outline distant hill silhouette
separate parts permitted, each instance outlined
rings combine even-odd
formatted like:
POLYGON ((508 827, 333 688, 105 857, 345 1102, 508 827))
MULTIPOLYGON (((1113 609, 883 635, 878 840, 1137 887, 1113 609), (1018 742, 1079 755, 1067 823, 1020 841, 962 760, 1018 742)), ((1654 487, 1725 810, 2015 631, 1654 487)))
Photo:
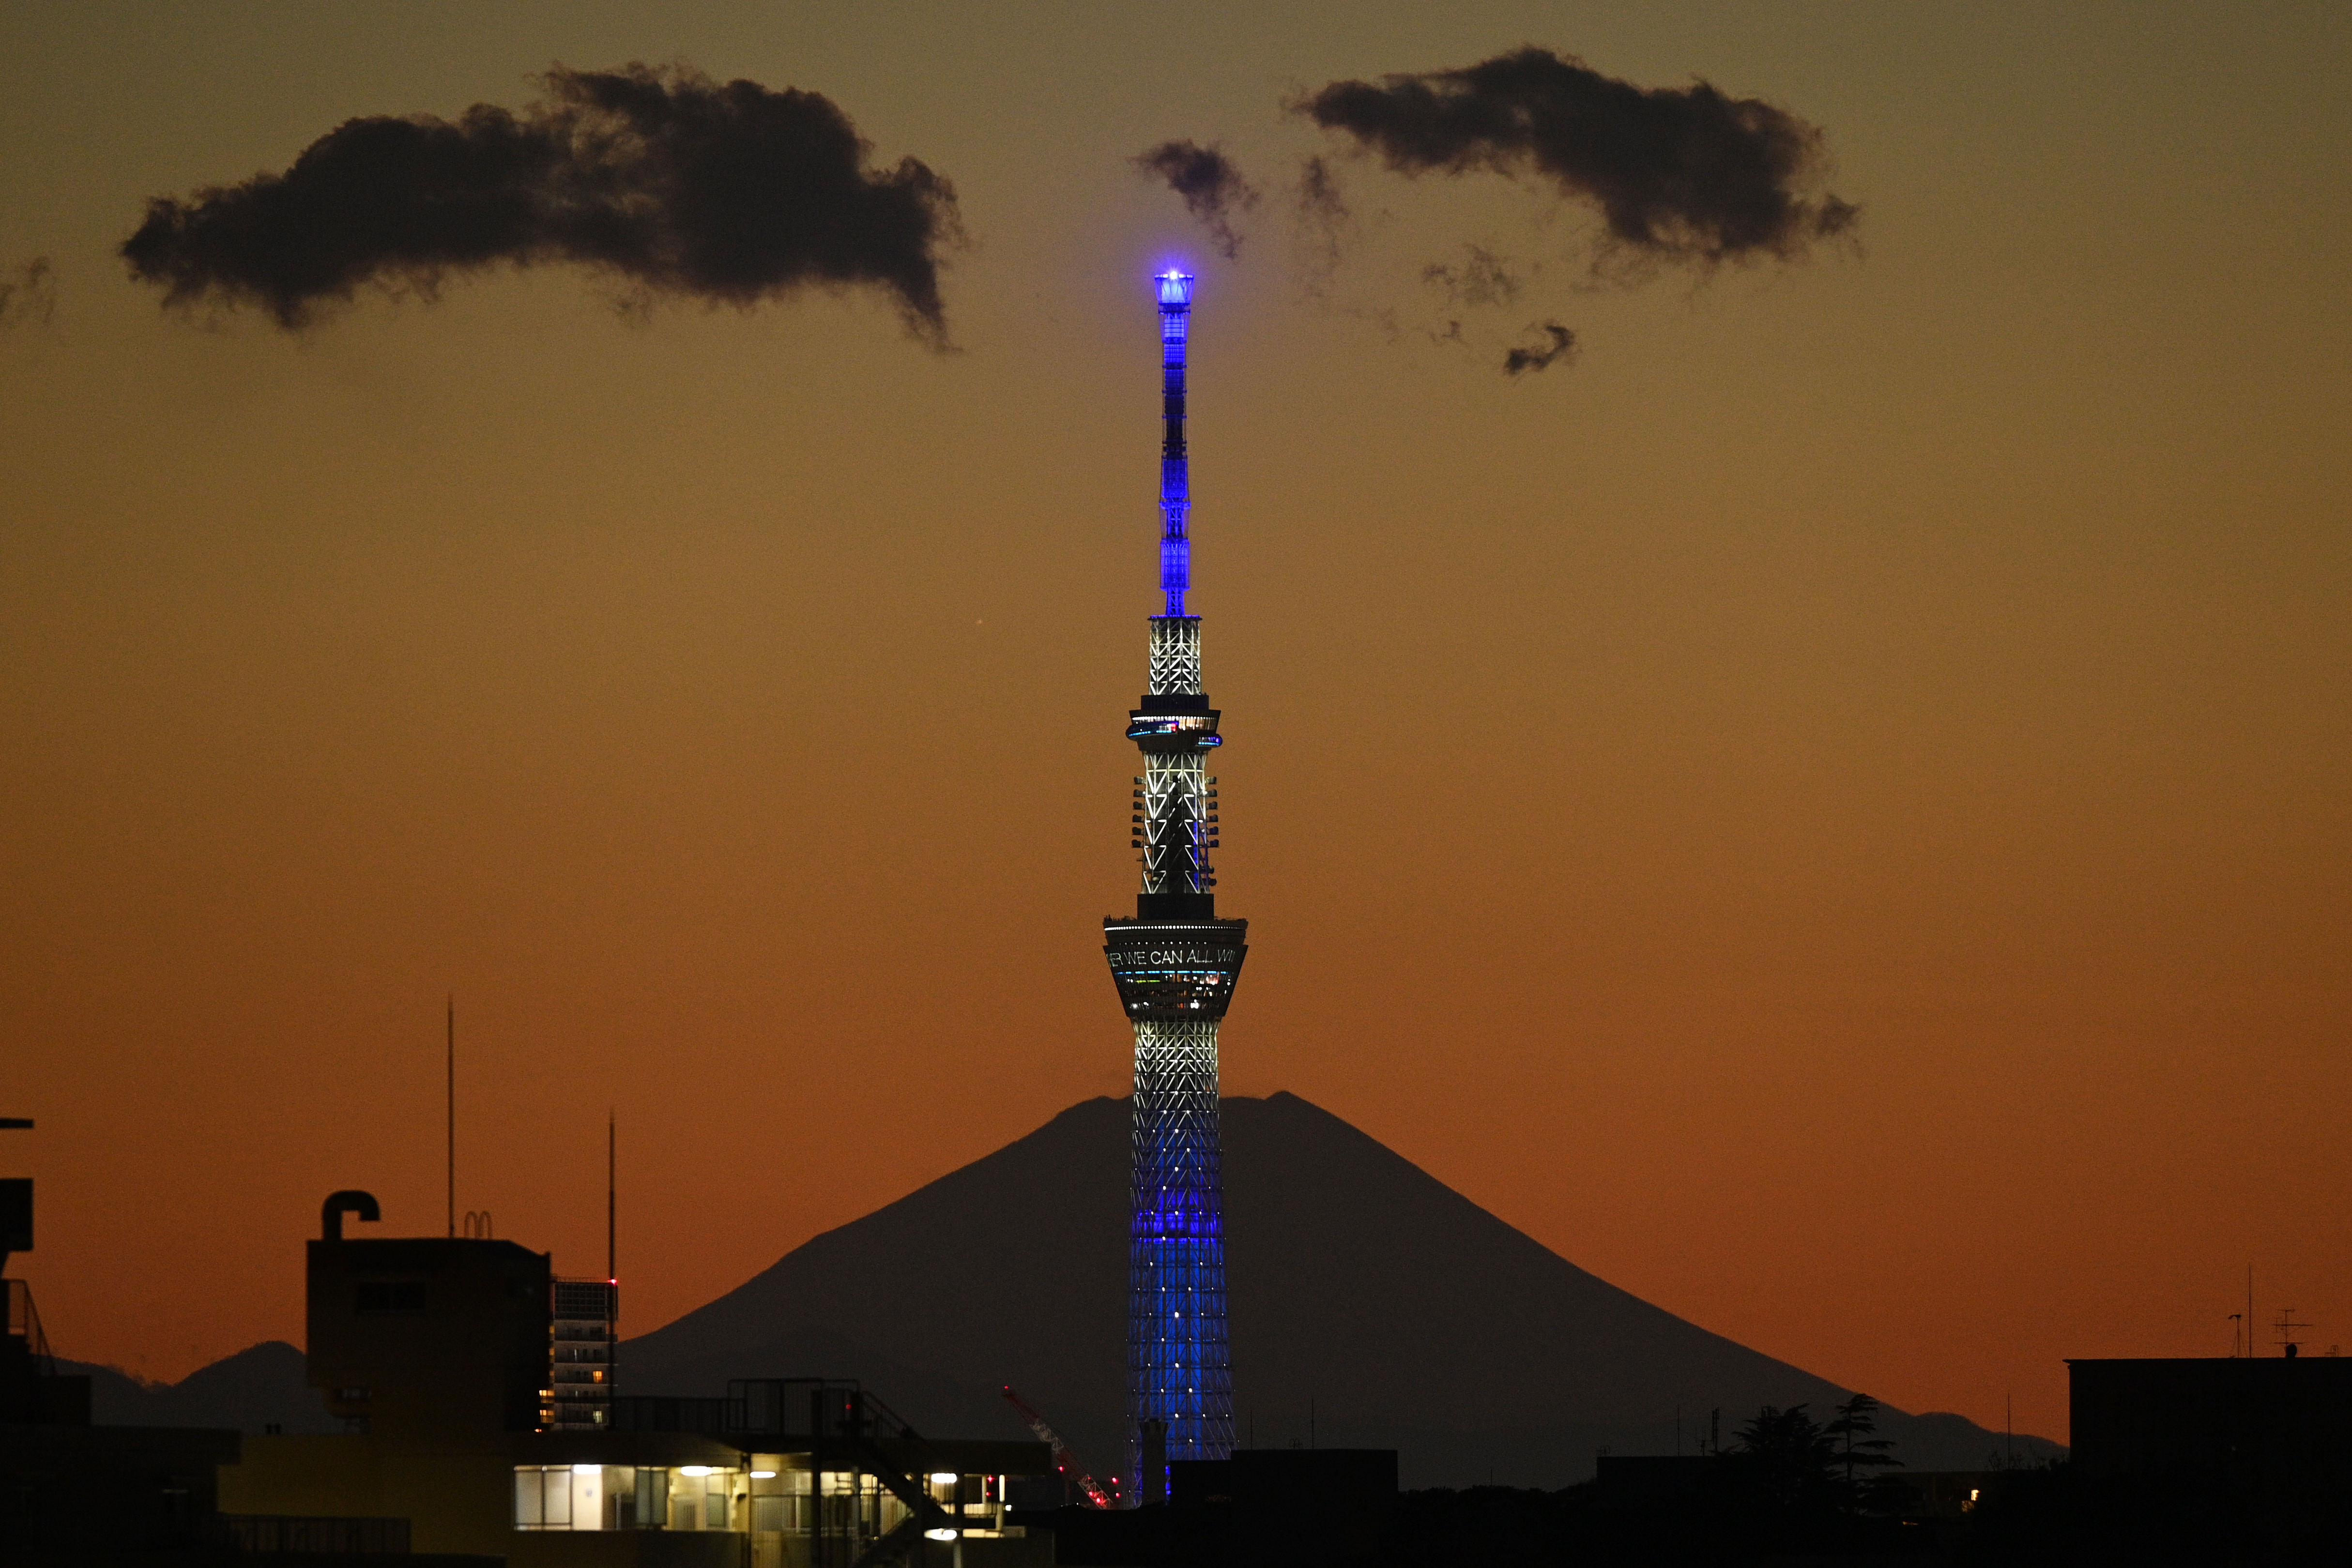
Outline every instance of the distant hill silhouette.
MULTIPOLYGON (((1591 1476, 1595 1452, 1674 1452, 1677 1405, 1689 1448, 1720 1408, 1725 1439, 1762 1405, 1809 1404, 1818 1419, 1849 1391, 1678 1319, 1575 1267, 1338 1118, 1287 1092, 1223 1101, 1231 1328, 1242 1440, 1274 1446, 1315 1442, 1398 1448, 1407 1487, 1486 1483, 1557 1487, 1591 1476)), ((1022 1430, 995 1391, 1010 1382, 1101 1466, 1122 1471, 1129 1102, 1104 1097, 1077 1104, 1027 1136, 853 1223, 816 1237, 733 1291, 621 1348, 623 1391, 718 1394, 730 1376, 829 1375, 861 1377, 919 1428, 1015 1437, 1022 1430)), ((1911 1469, 1981 1469, 2004 1438, 1955 1415, 1912 1416, 1888 1408, 1880 1427, 1911 1469)), ((2019 1437, 2020 1458, 2060 1451, 2044 1439, 2019 1437)))
POLYGON ((273 1424, 288 1433, 339 1431, 341 1424, 328 1415, 320 1391, 306 1386, 304 1353, 284 1341, 260 1343, 195 1372, 176 1385, 145 1384, 113 1367, 60 1361, 58 1370, 92 1377, 92 1420, 99 1425, 226 1427, 258 1434, 273 1424))

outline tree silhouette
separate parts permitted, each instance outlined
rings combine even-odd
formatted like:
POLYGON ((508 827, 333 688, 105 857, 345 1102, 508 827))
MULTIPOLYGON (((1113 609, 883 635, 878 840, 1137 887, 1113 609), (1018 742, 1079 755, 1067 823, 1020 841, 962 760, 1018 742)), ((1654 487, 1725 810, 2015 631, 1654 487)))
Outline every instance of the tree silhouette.
POLYGON ((1738 1434, 1737 1456, 1746 1464, 1762 1500, 1778 1511, 1790 1511, 1833 1502, 1835 1489, 1832 1467, 1838 1456, 1830 1435, 1806 1414, 1806 1406, 1801 1404, 1784 1409, 1767 1405, 1738 1434))
POLYGON ((1905 1462, 1892 1456, 1893 1440, 1875 1437, 1875 1414, 1881 1404, 1867 1394, 1858 1393, 1836 1407, 1836 1416, 1822 1430, 1837 1450, 1837 1463, 1843 1467, 1844 1493, 1849 1507, 1881 1509, 1896 1500, 1902 1485, 1892 1477, 1870 1473, 1886 1467, 1901 1468, 1905 1462))

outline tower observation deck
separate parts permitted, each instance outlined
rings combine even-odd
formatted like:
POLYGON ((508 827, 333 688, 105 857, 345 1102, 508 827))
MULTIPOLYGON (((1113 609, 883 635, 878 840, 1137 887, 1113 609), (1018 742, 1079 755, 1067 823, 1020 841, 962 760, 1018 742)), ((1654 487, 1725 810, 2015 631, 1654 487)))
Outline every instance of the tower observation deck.
POLYGON ((1160 566, 1163 612, 1150 618, 1149 686, 1127 727, 1146 771, 1134 779, 1130 838, 1142 866, 1136 916, 1105 920, 1106 956, 1135 1037, 1132 1212, 1129 1320, 1129 1438, 1139 1501, 1165 1497, 1165 1475, 1142 1473, 1164 1460, 1227 1458, 1234 1437, 1223 1244, 1218 1032, 1245 956, 1246 921, 1216 917, 1210 852, 1218 847, 1217 779, 1204 767, 1221 737, 1202 682, 1199 617, 1189 614, 1189 466, 1185 442, 1186 354, 1193 278, 1178 270, 1157 278, 1163 371, 1160 566))

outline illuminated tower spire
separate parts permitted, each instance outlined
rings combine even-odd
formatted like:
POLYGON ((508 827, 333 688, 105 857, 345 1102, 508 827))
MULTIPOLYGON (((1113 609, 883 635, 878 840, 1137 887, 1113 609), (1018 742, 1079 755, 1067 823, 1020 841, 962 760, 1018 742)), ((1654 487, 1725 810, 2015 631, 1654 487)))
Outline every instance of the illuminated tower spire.
MULTIPOLYGON (((1161 587, 1166 600, 1163 619, 1185 620, 1190 566, 1189 516, 1189 465, 1185 434, 1186 400, 1186 365, 1192 277, 1173 270, 1158 279, 1163 364, 1163 443, 1160 486, 1161 523, 1161 587)), ((1158 640, 1154 637, 1154 690, 1159 688, 1158 640)), ((1191 628, 1197 650, 1197 618, 1191 628)), ((1190 689, 1198 692, 1197 679, 1190 689)))
POLYGON ((1172 269, 1157 278, 1163 359, 1160 568, 1165 612, 1150 619, 1149 688, 1128 727, 1147 771, 1134 779, 1131 844, 1142 863, 1136 916, 1105 919, 1106 955, 1136 1039, 1129 1340, 1130 1439, 1139 1501, 1165 1497, 1165 1473, 1145 1476, 1146 1453, 1170 1460, 1226 1458, 1234 1439, 1222 1228, 1218 1031, 1245 954, 1246 921, 1216 918, 1209 851, 1218 846, 1217 780, 1203 770, 1208 754, 1222 742, 1202 685, 1199 618, 1187 614, 1189 478, 1184 434, 1186 349, 1193 278, 1172 269))

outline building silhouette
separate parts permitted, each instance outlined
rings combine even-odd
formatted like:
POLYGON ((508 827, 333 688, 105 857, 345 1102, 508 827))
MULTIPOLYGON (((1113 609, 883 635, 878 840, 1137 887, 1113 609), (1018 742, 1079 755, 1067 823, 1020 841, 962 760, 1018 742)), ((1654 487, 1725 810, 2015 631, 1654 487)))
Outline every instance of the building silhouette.
MULTIPOLYGON (((27 1283, 0 1277, 6 1299, 5 1333, 0 1333, 0 1563, 42 1565, 162 1560, 224 1548, 230 1539, 215 1506, 216 1475, 237 1460, 241 1438, 236 1431, 187 1427, 90 1426, 90 1380, 85 1375, 59 1374, 27 1283)), ((34 1184, 30 1177, 0 1178, 0 1276, 10 1255, 34 1249, 34 1184)), ((0 1117, 0 1130, 32 1130, 30 1120, 0 1117)))
POLYGON ((355 1189, 330 1196, 307 1253, 309 1373, 343 1431, 247 1437, 241 1461, 221 1470, 220 1500, 231 1528, 251 1542, 332 1527, 357 1540, 373 1525, 397 1535, 396 1551, 501 1558, 511 1564, 702 1564, 713 1568, 880 1568, 896 1563, 971 1568, 1044 1568, 1053 1545, 1006 1519, 1011 1480, 1052 1473, 1043 1443, 941 1439, 920 1435, 856 1382, 814 1378, 735 1379, 723 1396, 621 1395, 576 1373, 608 1369, 609 1358, 566 1359, 567 1352, 609 1352, 610 1291, 567 1296, 548 1255, 489 1238, 362 1238, 345 1234, 345 1217, 378 1221, 377 1200, 355 1189))

